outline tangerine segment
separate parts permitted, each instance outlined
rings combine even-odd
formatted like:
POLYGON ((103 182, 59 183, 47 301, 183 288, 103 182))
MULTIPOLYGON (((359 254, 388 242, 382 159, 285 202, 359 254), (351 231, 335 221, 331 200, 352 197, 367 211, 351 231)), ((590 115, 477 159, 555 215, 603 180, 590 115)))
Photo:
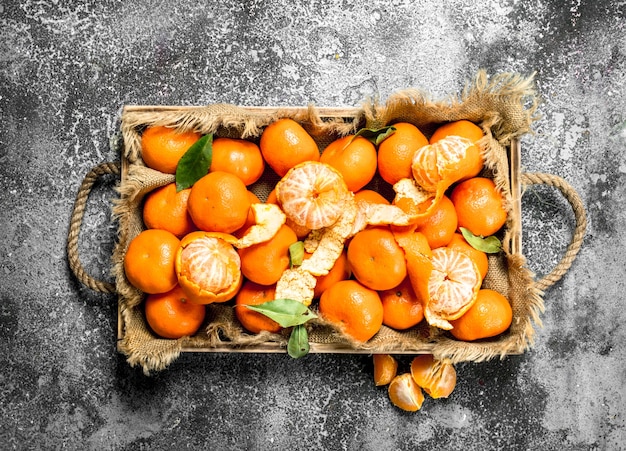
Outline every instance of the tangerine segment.
POLYGON ((425 316, 429 324, 447 330, 452 329, 452 325, 447 321, 456 319, 463 315, 474 303, 482 281, 479 270, 474 262, 467 255, 449 248, 443 247, 432 250, 432 269, 428 277, 428 297, 425 307, 425 316))
POLYGON ((413 378, 410 373, 406 373, 395 376, 388 387, 388 395, 391 402, 397 407, 403 410, 414 412, 419 410, 423 404, 424 398, 422 391, 413 378))
POLYGON ((307 161, 296 166, 289 170, 276 186, 276 192, 278 201, 286 215, 297 224, 313 230, 331 226, 337 221, 343 212, 349 192, 341 174, 335 169, 326 164, 312 161, 307 161))
POLYGON ((448 361, 435 360, 432 354, 425 354, 416 357, 412 360, 410 368, 411 374, 417 385, 423 388, 426 393, 435 399, 440 398, 447 398, 452 392, 456 385, 457 375, 454 366, 448 361))
POLYGON ((374 379, 375 385, 378 386, 388 385, 397 374, 398 362, 392 355, 388 354, 373 354, 374 379))
POLYGON ((476 175, 483 166, 483 161, 480 149, 468 138, 452 135, 441 139, 434 143, 420 148, 414 154, 412 162, 412 173, 417 184, 427 191, 435 193, 438 199, 450 185, 458 181, 476 175))
POLYGON ((198 304, 208 304, 216 302, 224 302, 233 298, 240 288, 243 280, 240 268, 240 257, 231 244, 221 238, 200 232, 194 232, 192 237, 183 240, 176 256, 175 266, 179 284, 191 301, 198 304))

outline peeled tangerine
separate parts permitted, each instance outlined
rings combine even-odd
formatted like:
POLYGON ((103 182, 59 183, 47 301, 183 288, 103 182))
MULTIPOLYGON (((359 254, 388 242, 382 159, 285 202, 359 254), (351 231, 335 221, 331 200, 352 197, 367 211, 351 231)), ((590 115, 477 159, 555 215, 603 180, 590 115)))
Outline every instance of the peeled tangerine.
POLYGON ((179 284, 191 302, 199 304, 208 304, 216 302, 225 302, 233 298, 241 287, 243 279, 240 268, 241 264, 239 255, 232 245, 227 242, 231 238, 236 241, 234 237, 230 236, 225 240, 218 234, 213 234, 209 232, 193 232, 182 239, 176 256, 175 267, 179 284))
POLYGON ((432 398, 445 398, 449 396, 455 388, 457 376, 455 368, 450 362, 446 361, 435 360, 433 356, 429 354, 417 356, 412 360, 411 367, 411 374, 416 383, 432 398))
POLYGON ((344 205, 349 198, 349 192, 341 174, 330 165, 314 161, 309 161, 299 164, 289 170, 285 176, 277 183, 276 188, 277 199, 286 215, 297 224, 312 230, 328 227, 335 223, 344 212, 344 205))
POLYGON ((412 285, 416 293, 422 300, 424 307, 424 316, 429 324, 448 331, 453 328, 449 321, 461 317, 475 302, 482 280, 476 264, 466 255, 460 252, 449 248, 442 247, 433 250, 430 257, 424 254, 418 253, 414 256, 408 253, 407 260, 407 268, 412 285))

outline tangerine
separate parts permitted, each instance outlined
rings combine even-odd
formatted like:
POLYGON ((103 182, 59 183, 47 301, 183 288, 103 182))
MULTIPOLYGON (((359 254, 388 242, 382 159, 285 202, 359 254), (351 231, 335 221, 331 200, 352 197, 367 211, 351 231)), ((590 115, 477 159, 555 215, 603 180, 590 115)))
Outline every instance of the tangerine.
POLYGON ((451 135, 464 137, 475 143, 484 136, 483 130, 476 124, 468 120, 457 120, 440 125, 434 132, 429 141, 431 144, 451 135))
POLYGON ((176 339, 186 336, 194 335, 199 329, 205 319, 206 309, 204 305, 200 305, 189 302, 185 294, 180 286, 176 285, 173 289, 166 293, 150 294, 146 297, 145 304, 145 314, 147 323, 154 332, 161 337, 171 339, 176 339))
POLYGON ((380 329, 382 325, 383 309, 380 297, 376 291, 368 288, 357 281, 351 279, 337 282, 324 291, 319 301, 319 312, 324 319, 339 326, 343 332, 357 341, 364 342, 372 338, 380 329))
POLYGON ((254 311, 246 307, 248 305, 259 305, 274 300, 276 288, 275 284, 269 286, 261 285, 246 279, 236 297, 235 304, 235 315, 244 328, 252 333, 257 334, 263 331, 278 333, 282 328, 279 324, 262 313, 254 311))
MULTIPOLYGON (((415 230, 423 234, 426 238, 431 249, 446 246, 451 240, 457 228, 458 223, 456 211, 452 202, 449 197, 443 195, 427 215, 422 217, 415 223, 417 226, 415 230)), ((428 200, 424 202, 429 205, 431 201, 428 200)))
MULTIPOLYGON (((327 289, 335 283, 341 280, 345 280, 349 278, 351 274, 351 271, 348 263, 346 251, 343 251, 339 257, 338 257, 333 266, 326 275, 316 276, 317 281, 314 290, 314 298, 319 298, 323 293, 327 289)), ((305 252, 304 259, 310 258, 312 254, 305 252)))
POLYGON ((186 152, 202 135, 192 131, 181 132, 171 127, 159 126, 149 126, 141 135, 142 159, 147 166, 153 169, 166 173, 175 174, 179 160, 186 152))
POLYGON ((282 118, 273 122, 266 127, 261 135, 259 146, 265 161, 281 178, 292 168, 300 163, 307 161, 319 161, 320 155, 319 148, 316 142, 300 124, 294 120, 289 118, 282 118))
POLYGON ((390 205, 390 201, 386 199, 383 195, 376 191, 367 189, 362 189, 354 193, 354 198, 357 202, 361 200, 371 203, 382 204, 390 205))
POLYGON ((375 227, 369 227, 357 233, 351 240, 348 246, 347 256, 349 265, 355 278, 365 286, 374 290, 387 290, 395 287, 403 281, 407 274, 407 270, 405 256, 403 251, 396 241, 392 232, 387 226, 379 226, 375 227))
POLYGON ((227 240, 237 240, 231 235, 198 231, 184 237, 176 254, 175 267, 178 282, 190 301, 199 304, 208 304, 216 302, 226 302, 234 297, 242 285, 241 262, 237 252, 227 240))
POLYGON ((407 277, 397 287, 379 292, 383 306, 383 324, 397 330, 406 330, 420 323, 424 317, 423 307, 419 299, 415 293, 408 277, 407 277))
POLYGON ((283 273, 290 265, 289 246, 298 241, 296 234, 291 228, 283 224, 275 235, 270 240, 237 250, 241 261, 241 270, 244 276, 252 281, 262 285, 270 285, 274 284, 279 280, 283 273))
POLYGON ((404 178, 409 178, 413 175, 411 168, 413 155, 417 149, 429 144, 428 140, 416 126, 410 123, 402 122, 392 125, 397 130, 378 145, 378 154, 377 159, 378 171, 383 180, 392 185, 404 178))
POLYGON ((481 289, 478 293, 476 300, 470 309, 458 319, 450 321, 453 327, 450 331, 455 338, 466 341, 472 341, 480 339, 494 337, 506 331, 510 326, 512 322, 512 309, 510 304, 506 297, 496 291, 488 289, 481 289))
POLYGON ((258 145, 250 141, 244 139, 220 137, 214 140, 212 146, 212 159, 209 172, 222 171, 232 173, 238 177, 248 186, 259 180, 263 173, 265 168, 265 162, 258 145))
POLYGON ((504 206, 503 196, 497 188, 494 182, 490 178, 480 177, 475 177, 459 183, 452 191, 450 197, 457 213, 459 228, 464 227, 471 231, 474 235, 486 237, 495 234, 506 223, 507 217, 507 212, 504 206))
POLYGON ((377 166, 377 155, 375 146, 372 142, 360 136, 350 135, 332 141, 325 149, 320 156, 320 162, 328 164, 338 170, 343 177, 349 191, 355 192, 359 190, 372 180, 376 172, 377 166))
POLYGON ((174 264, 176 253, 180 245, 180 240, 171 232, 160 229, 149 229, 143 231, 132 239, 124 256, 124 268, 127 279, 132 285, 145 293, 152 294, 168 292, 176 286, 177 280, 174 264))
POLYGON ((144 223, 148 229, 163 229, 171 232, 179 238, 197 229, 189 214, 187 206, 191 189, 184 189, 177 192, 176 184, 173 182, 156 189, 147 195, 143 207, 142 213, 144 223))
POLYGON ((250 207, 250 198, 244 182, 235 175, 221 171, 209 173, 201 178, 192 186, 188 201, 188 210, 195 225, 201 230, 228 233, 232 233, 241 228, 247 220, 250 207))

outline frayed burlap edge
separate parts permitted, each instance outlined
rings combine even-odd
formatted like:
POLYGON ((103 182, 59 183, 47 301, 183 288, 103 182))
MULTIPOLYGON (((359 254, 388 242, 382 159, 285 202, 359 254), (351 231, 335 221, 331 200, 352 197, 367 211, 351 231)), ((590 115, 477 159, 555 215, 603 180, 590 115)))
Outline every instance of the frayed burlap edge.
MULTIPOLYGON (((365 101, 360 112, 351 118, 322 118, 315 107, 253 111, 227 104, 181 108, 172 107, 125 111, 122 120, 122 131, 125 143, 123 158, 127 165, 119 191, 120 197, 114 204, 114 214, 120 224, 118 242, 113 256, 115 277, 124 329, 119 346, 131 365, 140 365, 146 373, 162 370, 178 357, 183 347, 198 348, 218 346, 224 344, 247 346, 271 342, 286 346, 287 334, 246 334, 234 319, 231 305, 214 305, 208 307, 210 320, 198 335, 177 340, 156 339, 148 329, 141 311, 142 294, 128 283, 123 273, 123 256, 130 240, 142 230, 141 205, 144 196, 153 189, 173 181, 173 176, 162 174, 145 167, 141 159, 141 131, 148 125, 163 125, 185 130, 257 139, 265 126, 280 117, 291 117, 300 123, 318 140, 349 134, 364 126, 374 128, 402 121, 411 122, 429 135, 439 123, 462 119, 467 119, 480 125, 487 135, 478 143, 485 158, 485 173, 493 178, 504 194, 509 208, 512 202, 506 146, 511 140, 531 131, 531 123, 537 119, 532 77, 525 78, 516 74, 502 74, 489 78, 482 70, 459 96, 452 96, 442 101, 432 101, 426 93, 411 88, 392 95, 384 105, 370 101, 365 101)), ((439 329, 424 326, 401 333, 385 327, 367 343, 354 342, 330 324, 317 320, 309 324, 310 342, 347 345, 356 350, 376 352, 427 352, 454 362, 487 360, 496 357, 522 353, 533 344, 534 325, 540 325, 539 315, 543 308, 541 293, 534 286, 533 275, 526 269, 524 256, 510 254, 508 244, 511 229, 521 218, 514 217, 512 208, 503 238, 505 252, 499 257, 490 257, 490 273, 485 280, 485 284, 509 297, 514 310, 514 322, 509 331, 496 339, 474 343, 458 342, 439 329)))

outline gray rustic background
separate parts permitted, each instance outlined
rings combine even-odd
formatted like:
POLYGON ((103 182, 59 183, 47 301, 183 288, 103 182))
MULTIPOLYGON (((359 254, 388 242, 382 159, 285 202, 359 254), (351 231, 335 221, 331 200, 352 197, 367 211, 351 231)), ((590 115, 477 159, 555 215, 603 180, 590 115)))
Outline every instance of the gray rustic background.
MULTIPOLYGON (((0 5, 0 432, 1 449, 338 449, 350 450, 463 449, 615 450, 625 448, 626 309, 624 277, 626 216, 623 209, 626 169, 626 27, 624 2, 584 0, 322 1, 265 0, 237 2, 157 1, 4 1, 0 5), (561 175, 579 191, 590 219, 582 251, 567 275, 546 293, 546 308, 534 348, 524 355, 478 364, 458 364, 458 387, 448 400, 428 400, 417 414, 400 411, 390 404, 384 389, 373 386, 369 356, 311 355, 296 362, 283 355, 186 354, 164 371, 147 378, 116 352, 116 298, 83 288, 71 274, 64 254, 70 214, 80 181, 94 164, 119 159, 110 142, 118 131, 121 108, 126 104, 200 104, 227 102, 245 105, 285 105, 356 106, 365 96, 385 97, 406 87, 422 87, 437 97, 459 92, 481 67, 492 74, 503 72, 535 73, 542 117, 523 141, 523 169, 561 175)), ((554 189, 530 188, 523 197, 524 250, 532 270, 540 276, 554 268, 571 238, 574 225, 571 208, 554 189)), ((115 178, 106 178, 96 186, 89 203, 80 241, 82 259, 92 275, 109 281, 110 258, 117 232, 109 214, 115 178)))

